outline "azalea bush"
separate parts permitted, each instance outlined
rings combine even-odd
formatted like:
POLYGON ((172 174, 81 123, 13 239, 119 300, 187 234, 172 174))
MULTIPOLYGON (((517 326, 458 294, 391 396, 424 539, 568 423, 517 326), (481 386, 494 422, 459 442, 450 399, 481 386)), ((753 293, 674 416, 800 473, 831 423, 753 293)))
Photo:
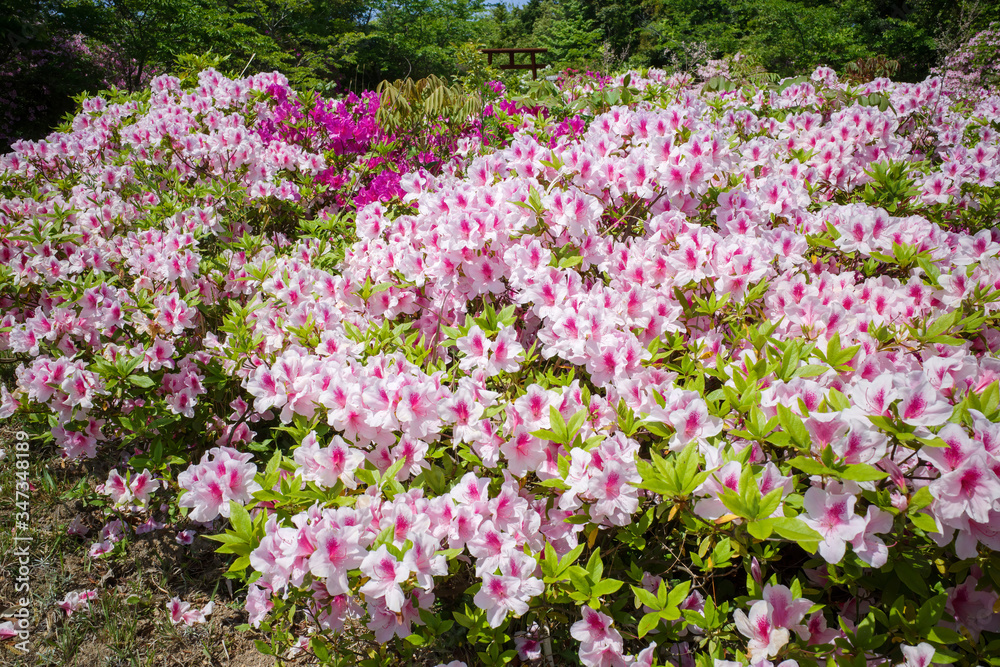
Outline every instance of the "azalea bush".
POLYGON ((25 137, 36 138, 41 137, 75 108, 74 98, 86 90, 95 91, 115 84, 113 69, 105 60, 100 49, 93 49, 85 43, 82 35, 38 34, 37 29, 24 26, 22 36, 6 31, 4 43, 0 43, 0 55, 3 59, 0 69, 0 150, 7 152, 13 142, 25 137))
POLYGON ((954 96, 979 96, 984 90, 988 94, 1000 85, 1000 62, 996 56, 1000 47, 1000 23, 993 23, 986 29, 976 33, 964 43, 954 52, 947 55, 941 65, 932 71, 942 77, 947 92, 954 96))
MULTIPOLYGON (((257 648, 285 660, 304 654, 329 665, 431 664, 754 665, 992 663, 1000 645, 998 502, 1000 498, 1000 236, 997 232, 1000 96, 954 104, 937 78, 910 85, 883 79, 851 86, 821 67, 810 76, 763 84, 740 80, 706 87, 654 70, 589 81, 584 76, 497 101, 458 131, 443 132, 432 161, 409 150, 426 144, 379 125, 375 96, 338 103, 295 93, 278 74, 232 81, 208 70, 194 86, 159 76, 142 95, 90 99, 66 131, 45 142, 21 142, 0 163, 1 345, 18 362, 14 384, 0 391, 0 418, 23 413, 38 437, 53 440, 70 460, 102 456, 118 464, 97 489, 107 497, 109 522, 91 554, 126 549, 130 531, 168 528, 203 533, 234 558, 228 576, 246 584, 247 625, 264 634, 257 648)), ((174 599, 170 618, 195 622, 211 612, 174 599)))

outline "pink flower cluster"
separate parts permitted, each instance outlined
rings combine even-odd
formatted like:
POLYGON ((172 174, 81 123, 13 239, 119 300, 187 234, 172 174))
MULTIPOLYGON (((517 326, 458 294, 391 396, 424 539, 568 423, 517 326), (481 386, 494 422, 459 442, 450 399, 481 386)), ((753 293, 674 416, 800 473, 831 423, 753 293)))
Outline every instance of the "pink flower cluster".
POLYGON ((253 493, 262 489, 254 479, 257 469, 251 453, 242 453, 230 447, 216 447, 205 453, 200 462, 180 473, 177 478, 178 485, 184 492, 179 499, 179 506, 191 508, 190 519, 201 522, 209 522, 220 516, 229 518, 231 510, 230 501, 244 505, 250 502, 253 493))
POLYGON ((1000 45, 1000 24, 993 23, 986 29, 975 34, 953 52, 948 54, 941 65, 932 69, 932 73, 942 77, 945 89, 949 95, 973 98, 984 93, 995 92, 1000 84, 1000 65, 994 57, 1000 45))
POLYGON ((358 591, 367 602, 368 626, 380 642, 410 635, 412 623, 421 624, 419 609, 429 609, 434 600, 435 577, 448 575, 447 559, 438 552, 445 548, 470 550, 483 584, 474 600, 487 614, 491 626, 497 627, 508 614, 519 616, 527 611, 530 599, 543 593, 543 584, 535 576, 536 560, 525 555, 525 545, 536 551, 541 545, 539 530, 563 531, 558 521, 546 518, 546 508, 521 496, 515 483, 504 484, 496 498, 488 496, 488 481, 469 473, 447 494, 428 500, 418 488, 387 501, 372 490, 353 508, 322 509, 316 506, 292 518, 292 526, 279 525, 274 516, 269 519, 264 538, 250 556, 251 567, 262 573, 246 603, 252 619, 261 619, 272 594, 283 592, 290 586, 304 586, 306 576, 312 574, 317 628, 341 631, 347 618, 361 615, 348 572, 359 569, 367 581, 358 591), (372 546, 388 530, 389 541, 377 547, 372 546))
MULTIPOLYGON (((346 117, 371 98, 304 111, 277 74, 232 81, 207 71, 189 92, 168 76, 154 80, 148 105, 88 101, 71 134, 19 145, 0 165, 11 180, 63 178, 103 154, 120 156, 85 171, 86 185, 0 201, 1 254, 16 285, 40 292, 36 307, 2 296, 0 345, 26 357, 13 390, 0 394, 0 415, 42 404, 58 416, 54 437, 70 457, 94 456, 99 439, 155 424, 151 405, 188 427, 214 406, 208 383, 247 392, 207 420, 206 441, 217 445, 176 477, 192 521, 209 522, 240 506, 295 493, 280 513, 262 502, 267 524, 248 556, 255 578, 245 603, 253 626, 294 593, 306 596, 311 630, 338 632, 353 618, 383 643, 411 635, 435 602, 454 558, 476 582, 467 594, 491 629, 528 614, 548 589, 541 563, 630 526, 670 492, 646 481, 662 460, 690 460, 701 475, 681 494, 682 530, 721 532, 727 524, 775 530, 763 539, 804 544, 826 565, 882 569, 916 526, 945 552, 966 560, 1000 549, 1000 430, 979 400, 1000 382, 997 291, 1000 287, 1000 233, 977 218, 1000 176, 1000 97, 983 96, 964 111, 953 108, 938 78, 911 85, 879 80, 862 87, 891 101, 888 110, 853 102, 833 72, 820 67, 809 80, 783 87, 704 94, 658 71, 629 82, 650 99, 600 115, 566 133, 539 115, 539 132, 516 127, 510 144, 488 151, 467 141, 448 169, 401 174, 395 202, 358 201, 354 243, 332 270, 325 240, 258 234, 247 221, 287 206, 329 222, 340 206, 310 188, 332 172, 320 148, 327 139, 351 153, 346 117), (166 194, 144 187, 140 176, 151 163, 205 186, 222 179, 241 194, 231 201, 214 193, 164 215, 166 194), (281 482, 265 490, 252 454, 234 448, 254 441, 253 422, 297 433, 295 451, 281 459, 281 482), (876 167, 906 161, 914 191, 880 207, 876 167), (66 212, 67 236, 36 244, 28 221, 66 212), (121 284, 56 293, 61 284, 96 271, 121 284), (777 498, 763 517, 734 508, 733 495, 777 498), (228 308, 240 314, 213 328, 210 313, 228 308), (118 399, 130 378, 148 391, 118 399), (442 459, 462 476, 441 479, 442 459)), ((773 580, 732 617, 754 664, 827 645, 858 620, 859 600, 816 613, 794 585, 773 580)), ((569 629, 585 665, 651 665, 655 645, 633 656, 607 614, 582 602, 583 618, 569 629)), ((976 589, 982 572, 947 587, 948 622, 969 635, 998 628, 994 594, 976 589)), ((158 486, 149 473, 125 475, 113 470, 102 490, 118 505, 143 504, 158 486)), ((125 527, 108 525, 94 550, 105 553, 125 527)), ((686 612, 703 613, 707 589, 682 600, 686 612)), ((175 599, 171 619, 200 618, 175 599)), ((564 95, 576 100, 593 90, 583 83, 564 95)), ((916 664, 927 656, 919 646, 905 655, 916 664)))
POLYGON ((150 499, 150 495, 160 487, 160 480, 155 480, 147 469, 128 480, 122 476, 116 469, 112 469, 109 474, 107 482, 98 488, 98 492, 109 496, 116 507, 126 507, 131 504, 146 505, 150 499))
MULTIPOLYGON (((324 449, 308 441, 296 456, 306 478, 348 481, 343 464, 321 470, 316 457, 359 461, 360 450, 382 471, 398 460, 442 437, 470 444, 485 466, 502 465, 510 477, 562 478, 567 488, 558 497, 558 511, 577 513, 584 505, 595 524, 627 525, 639 505, 634 442, 614 433, 593 450, 568 449, 533 434, 550 427, 549 407, 566 419, 585 409, 584 439, 609 428, 617 401, 670 429, 671 450, 695 443, 709 466, 721 468, 699 491, 698 515, 714 520, 724 513, 716 499, 723 487, 734 490, 742 469, 725 448, 740 450, 751 443, 719 436, 735 426, 711 415, 703 396, 671 385, 674 377, 650 365, 649 343, 677 333, 744 374, 759 361, 750 348, 719 346, 731 333, 708 320, 692 320, 683 314, 695 295, 740 301, 765 280, 762 317, 775 323, 776 338, 859 346, 847 369, 789 378, 762 377, 759 410, 769 419, 784 404, 804 423, 817 456, 828 446, 846 464, 876 464, 900 480, 903 492, 913 494, 930 473, 933 517, 961 531, 959 549, 993 539, 986 528, 997 495, 985 443, 993 443, 990 429, 943 428, 959 398, 998 379, 989 349, 935 345, 918 354, 879 348, 875 329, 943 316, 978 291, 1000 284, 994 235, 950 230, 915 215, 902 217, 862 204, 814 206, 815 192, 852 188, 876 162, 907 155, 909 115, 941 104, 937 81, 920 84, 871 84, 891 97, 897 112, 857 106, 831 113, 791 112, 781 121, 735 110, 713 117, 702 98, 690 95, 668 109, 616 109, 595 121, 582 139, 544 148, 525 132, 500 151, 472 159, 463 176, 405 176, 401 186, 417 212, 393 217, 377 204, 358 211, 358 243, 328 287, 284 302, 290 321, 306 321, 306 312, 322 312, 324 290, 340 311, 324 318, 324 345, 314 352, 288 340, 273 364, 258 366, 246 382, 259 410, 282 407, 282 421, 322 414, 339 435, 324 449), (458 383, 449 389, 395 353, 364 357, 343 331, 343 321, 384 321, 409 315, 426 341, 441 341, 440 321, 459 323, 478 298, 517 305, 520 322, 492 333, 470 325, 455 340, 458 383), (530 384, 502 403, 488 379, 521 366, 496 361, 500 343, 521 352, 531 340, 543 358, 560 358, 606 392, 582 401, 578 383, 561 392, 530 384), (841 255, 865 258, 906 245, 925 253, 939 274, 936 287, 919 275, 872 278, 857 270, 809 260, 809 236, 827 233, 841 255), (925 435, 971 442, 967 454, 926 459, 888 451, 886 435, 869 417, 893 418, 925 435), (641 205, 648 211, 630 236, 616 236, 623 221, 608 212, 641 205), (348 286, 367 281, 390 285, 361 304, 348 286), (556 249, 579 256, 575 269, 554 262, 556 249), (496 405, 504 419, 495 422, 478 411, 496 405), (831 390, 847 399, 847 408, 831 409, 831 390), (567 474, 557 470, 560 456, 571 462, 567 474), (721 182, 735 185, 707 200, 721 182), (736 141, 739 132, 757 135, 750 141, 736 141)), ((819 555, 832 564, 844 561, 848 548, 867 565, 880 567, 889 557, 884 536, 898 530, 891 512, 859 502, 869 483, 827 482, 815 477, 806 491, 801 521, 819 534, 819 555)), ((459 532, 449 547, 468 549, 484 582, 475 599, 495 623, 530 598, 512 578, 520 567, 503 556, 508 531, 490 514, 474 517, 463 494, 477 498, 464 481, 450 496, 461 499, 455 517, 431 530, 459 532)), ((972 149, 962 146, 942 116, 937 150, 947 157, 940 172, 925 173, 916 205, 963 208, 968 185, 992 187, 998 167, 995 133, 984 127, 972 149)), ((408 619, 404 601, 419 608, 424 588, 405 594, 418 571, 403 558, 359 540, 351 546, 369 582, 360 593, 408 619)), ((777 602, 760 602, 745 625, 754 655, 775 655, 801 620, 774 622, 764 634, 748 628, 780 612, 777 602)), ((733 98, 731 104, 793 108, 823 105, 813 85, 801 84, 769 98, 733 98)), ((794 480, 755 450, 750 457, 762 492, 792 493, 794 480)), ((574 532, 556 531, 550 509, 524 543, 555 539, 561 551, 575 544, 574 532)), ((998 118, 998 100, 984 100, 977 109, 986 118, 998 118)), ((839 85, 830 73, 818 72, 825 85, 839 85)), ((530 508, 539 496, 517 494, 530 508)), ((275 575, 281 586, 295 571, 275 575)), ((302 538, 282 540, 301 549, 302 538)), ((369 609, 376 625, 381 607, 369 609)))
POLYGON ((655 642, 634 657, 623 655, 623 637, 612 625, 612 618, 587 606, 583 606, 582 613, 583 618, 571 626, 571 636, 582 643, 578 654, 584 667, 652 667, 654 659, 655 642))

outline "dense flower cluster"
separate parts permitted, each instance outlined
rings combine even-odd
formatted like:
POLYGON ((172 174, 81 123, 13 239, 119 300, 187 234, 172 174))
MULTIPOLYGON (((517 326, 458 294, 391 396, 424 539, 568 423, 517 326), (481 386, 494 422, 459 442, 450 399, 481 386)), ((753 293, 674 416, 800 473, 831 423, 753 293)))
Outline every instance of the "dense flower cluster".
POLYGON ((987 29, 977 33, 955 51, 946 56, 942 65, 934 69, 934 73, 942 77, 945 90, 951 95, 962 96, 980 96, 984 91, 988 94, 1000 85, 1000 64, 996 56, 1000 46, 1000 24, 994 23, 987 29))
MULTIPOLYGON (((230 530, 215 537, 248 575, 248 618, 293 652, 333 646, 344 628, 365 629, 375 651, 406 651, 462 636, 491 664, 552 657, 588 665, 735 664, 771 665, 863 656, 875 663, 922 665, 963 640, 970 656, 1000 631, 993 588, 1000 493, 1000 234, 995 233, 1000 172, 1000 97, 983 97, 970 113, 953 107, 938 78, 911 85, 878 79, 855 91, 821 67, 811 76, 772 87, 706 93, 657 71, 580 84, 560 93, 574 104, 595 90, 628 93, 632 102, 565 122, 512 105, 497 108, 517 119, 510 143, 490 146, 457 138, 448 169, 391 169, 394 186, 364 197, 330 168, 341 155, 366 162, 381 130, 368 122, 378 98, 304 104, 277 74, 230 81, 209 70, 192 90, 167 76, 154 79, 148 100, 88 100, 71 134, 21 145, 2 159, 3 179, 22 194, 0 200, 4 277, 0 345, 21 357, 15 388, 0 392, 0 416, 44 405, 59 423, 52 435, 71 459, 120 443, 144 446, 128 473, 113 469, 101 490, 115 506, 142 512, 152 493, 179 488, 178 506, 196 523, 228 518, 230 530), (352 191, 354 243, 337 256, 321 223, 340 214, 352 191), (305 220, 314 232, 298 235, 272 225, 279 216, 305 220)), ((205 618, 176 598, 169 607, 174 624, 205 618)), ((127 526, 106 525, 96 552, 110 550, 127 526)))

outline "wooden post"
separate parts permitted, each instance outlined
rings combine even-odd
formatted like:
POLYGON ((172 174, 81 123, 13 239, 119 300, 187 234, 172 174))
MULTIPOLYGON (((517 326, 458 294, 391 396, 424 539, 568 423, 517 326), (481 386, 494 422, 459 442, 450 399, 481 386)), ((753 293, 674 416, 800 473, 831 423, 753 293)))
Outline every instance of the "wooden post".
POLYGON ((493 58, 494 54, 508 54, 508 64, 496 65, 500 70, 531 70, 533 79, 537 80, 537 71, 539 67, 536 58, 536 53, 547 53, 547 48, 496 48, 494 49, 481 49, 480 51, 487 54, 488 58, 488 64, 493 66, 493 58), (515 56, 518 54, 528 54, 530 57, 530 64, 515 64, 515 56))

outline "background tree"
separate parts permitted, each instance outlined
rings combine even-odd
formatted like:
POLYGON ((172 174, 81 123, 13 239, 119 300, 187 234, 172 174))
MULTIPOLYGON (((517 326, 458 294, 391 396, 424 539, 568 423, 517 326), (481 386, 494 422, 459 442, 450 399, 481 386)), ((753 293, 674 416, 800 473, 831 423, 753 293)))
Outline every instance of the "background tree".
POLYGON ((1000 3, 977 0, 531 0, 519 8, 485 0, 0 0, 0 134, 0 151, 16 137, 40 138, 73 106, 72 95, 113 86, 137 91, 155 74, 178 71, 180 55, 212 53, 223 57, 226 73, 234 75, 276 70, 285 74, 297 89, 315 89, 328 96, 374 88, 384 79, 459 75, 459 49, 471 43, 497 47, 547 47, 550 51, 540 62, 559 67, 614 69, 626 64, 632 67, 653 66, 694 71, 708 60, 740 52, 768 71, 782 76, 805 72, 822 63, 843 72, 855 61, 898 62, 895 79, 920 81, 949 54, 1000 17, 1000 3))

